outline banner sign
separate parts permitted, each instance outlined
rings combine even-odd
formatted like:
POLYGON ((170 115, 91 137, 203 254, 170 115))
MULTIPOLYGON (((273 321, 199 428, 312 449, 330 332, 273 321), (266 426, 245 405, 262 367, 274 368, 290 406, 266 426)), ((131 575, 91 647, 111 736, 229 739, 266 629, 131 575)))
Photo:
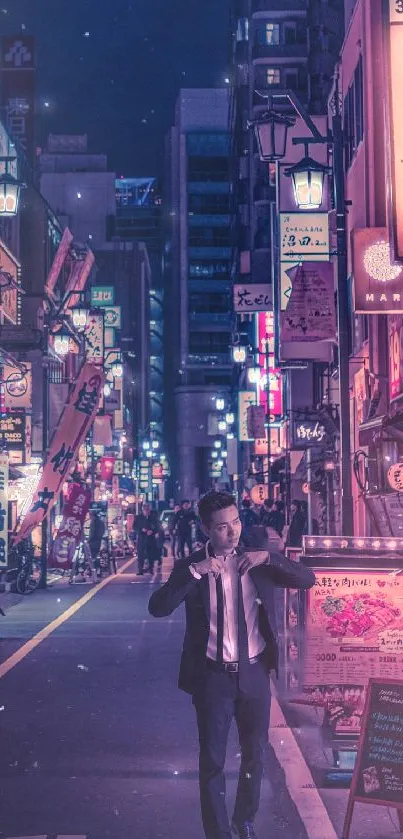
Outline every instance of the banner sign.
POLYGON ((369 682, 357 754, 349 796, 345 820, 342 833, 343 839, 348 839, 350 831, 355 802, 381 805, 396 808, 400 830, 403 831, 403 680, 378 679, 371 678, 369 682))
POLYGON ((5 400, 5 408, 8 410, 18 409, 31 410, 32 406, 32 367, 31 362, 24 361, 19 368, 9 364, 4 364, 3 368, 5 400))
POLYGON ((101 480, 107 482, 111 481, 114 473, 115 457, 113 456, 105 456, 101 458, 100 469, 100 476, 101 480))
POLYGON ((115 299, 115 290, 113 286, 95 286, 91 288, 91 306, 100 307, 113 306, 115 299))
POLYGON ((2 242, 0 242, 0 312, 6 319, 14 325, 18 323, 18 288, 20 281, 20 276, 21 268, 20 264, 2 242))
POLYGON ((73 240, 73 235, 67 227, 64 232, 50 270, 46 281, 45 290, 48 295, 53 295, 54 289, 69 251, 70 246, 73 240))
POLYGON ((68 495, 63 508, 63 518, 49 554, 48 563, 48 568, 57 568, 66 570, 71 568, 75 552, 82 538, 84 524, 91 502, 91 493, 90 489, 77 483, 70 484, 68 495))
POLYGON ((89 314, 84 332, 85 338, 86 357, 88 361, 93 363, 102 364, 104 356, 104 323, 102 314, 89 314))
POLYGON ((266 431, 265 425, 266 421, 266 413, 263 405, 256 406, 252 405, 247 408, 247 419, 248 433, 251 439, 257 440, 265 437, 266 431))
POLYGON ((317 571, 315 587, 307 593, 306 636, 306 651, 303 682, 306 687, 321 685, 367 685, 369 677, 397 678, 402 672, 403 664, 403 580, 401 576, 383 572, 329 569, 325 572, 317 571))
POLYGON ((245 285, 235 284, 233 292, 234 311, 241 314, 249 312, 266 311, 272 306, 272 298, 271 287, 267 284, 255 284, 245 285))
POLYGON ((7 568, 8 562, 8 490, 9 468, 8 454, 0 453, 0 569, 7 568))
POLYGON ((25 451, 25 413, 12 412, 1 416, 0 419, 0 444, 11 450, 25 451))
POLYGON ((352 235, 354 309, 356 313, 369 314, 388 314, 403 313, 403 266, 398 264, 392 264, 388 232, 386 228, 365 228, 353 230, 352 235))
POLYGON ((283 415, 283 410, 282 377, 280 368, 275 367, 274 362, 274 317, 273 312, 262 312, 256 315, 257 321, 257 345, 259 349, 258 363, 261 371, 260 379, 258 385, 258 404, 264 407, 266 413, 270 418, 270 422, 274 422, 283 415), (267 386, 267 375, 269 375, 269 389, 267 386), (269 390, 269 410, 267 404, 268 392, 269 390), (268 372, 266 368, 268 364, 268 372))
POLYGON ((302 342, 330 340, 336 341, 336 320, 334 290, 334 273, 333 264, 329 262, 304 262, 289 271, 292 287, 286 311, 281 314, 281 341, 294 342, 302 342))
POLYGON ((319 261, 328 261, 330 250, 329 217, 327 212, 301 212, 291 213, 280 213, 280 262, 319 261))
POLYGON ((254 439, 249 436, 248 429, 248 408, 252 405, 256 405, 257 399, 257 394, 253 391, 239 391, 238 396, 238 421, 239 425, 238 432, 238 440, 245 442, 254 439))
POLYGON ((33 497, 31 506, 26 515, 16 536, 17 543, 26 537, 47 516, 57 500, 63 484, 74 467, 80 446, 92 424, 98 409, 103 390, 104 378, 103 370, 98 366, 85 362, 81 370, 76 385, 60 418, 59 423, 53 438, 40 481, 33 497))

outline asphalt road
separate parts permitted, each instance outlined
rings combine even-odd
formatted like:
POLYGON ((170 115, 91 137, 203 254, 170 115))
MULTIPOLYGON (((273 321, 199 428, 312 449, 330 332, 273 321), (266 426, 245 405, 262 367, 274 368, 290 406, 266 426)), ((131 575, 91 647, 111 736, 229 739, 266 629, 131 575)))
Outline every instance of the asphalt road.
MULTIPOLYGON (((149 617, 146 604, 153 584, 148 578, 136 579, 133 566, 112 580, 4 674, 0 669, 0 837, 24 837, 78 839, 203 839, 198 798, 196 725, 190 697, 179 691, 176 685, 184 622, 182 608, 170 618, 159 620, 149 617)), ((49 590, 24 598, 9 610, 0 624, 0 662, 9 660, 27 641, 87 593, 88 588, 57 583, 49 590)), ((307 839, 307 833, 286 786, 283 770, 269 745, 259 815, 255 826, 259 839, 307 839)), ((227 786, 229 811, 234 800, 239 761, 236 733, 233 729, 228 749, 227 786)))

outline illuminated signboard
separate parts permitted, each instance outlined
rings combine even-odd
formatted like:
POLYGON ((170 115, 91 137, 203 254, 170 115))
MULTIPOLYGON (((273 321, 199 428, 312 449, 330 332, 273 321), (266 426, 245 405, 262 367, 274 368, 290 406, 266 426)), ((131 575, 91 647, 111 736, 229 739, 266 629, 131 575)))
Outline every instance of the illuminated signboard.
POLYGON ((403 266, 392 262, 391 259, 388 232, 386 228, 363 228, 353 230, 352 237, 353 251, 354 309, 356 313, 371 314, 392 314, 403 313, 403 266))
POLYGON ((258 404, 265 407, 266 413, 270 414, 270 421, 273 422, 278 418, 282 416, 283 411, 282 388, 282 377, 280 369, 274 366, 274 317, 273 312, 261 312, 256 316, 257 320, 257 334, 259 353, 259 367, 261 371, 260 379, 258 383, 258 404), (267 410, 267 390, 269 390, 269 412, 267 410), (269 384, 269 388, 267 388, 267 364, 268 362, 269 384), (266 344, 268 340, 268 354, 266 351, 266 344))
POLYGON ((384 26, 386 41, 386 51, 388 58, 389 123, 390 137, 390 154, 391 194, 391 212, 390 225, 392 232, 392 240, 395 259, 403 261, 403 115, 401 101, 401 92, 403 88, 403 64, 402 60, 403 44, 403 4, 398 0, 384 0, 385 19, 384 26))

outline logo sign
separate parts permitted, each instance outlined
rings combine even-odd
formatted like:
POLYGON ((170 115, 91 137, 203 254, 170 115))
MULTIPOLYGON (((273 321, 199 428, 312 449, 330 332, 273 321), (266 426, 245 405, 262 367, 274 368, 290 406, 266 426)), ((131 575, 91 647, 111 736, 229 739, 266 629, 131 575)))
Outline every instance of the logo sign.
POLYGON ((18 319, 17 308, 18 287, 20 280, 20 264, 13 256, 3 243, 0 242, 0 315, 4 316, 6 320, 16 326, 18 319))
POLYGON ((354 306, 355 312, 366 314, 386 314, 403 313, 403 266, 392 262, 387 228, 365 228, 354 230, 352 236, 353 250, 354 306))
POLYGON ((8 486, 9 466, 8 455, 1 452, 0 457, 0 568, 6 568, 8 563, 8 486))
POLYGON ((312 446, 319 445, 326 439, 326 431, 323 425, 318 420, 312 419, 302 419, 297 416, 294 416, 293 421, 293 449, 304 449, 312 446))
POLYGON ((391 400, 399 398, 403 391, 403 316, 392 316, 389 320, 389 361, 390 365, 389 382, 389 392, 391 400))
POLYGON ((233 295, 234 307, 234 311, 238 313, 265 311, 271 308, 272 304, 272 299, 271 288, 269 285, 255 284, 245 285, 235 284, 233 295))
POLYGON ((105 305, 104 309, 105 327, 109 328, 120 329, 121 327, 121 306, 107 307, 105 305))
POLYGON ((16 412, 12 412, 0 417, 0 444, 5 445, 6 448, 12 450, 24 451, 25 447, 25 414, 16 412))
POLYGON ((23 362, 20 368, 5 363, 4 367, 5 395, 5 406, 7 410, 20 409, 30 410, 32 406, 32 367, 30 362, 23 362))
POLYGON ((330 246, 328 213, 324 212, 313 213, 307 212, 298 212, 294 213, 280 213, 280 262, 297 262, 305 260, 324 261, 329 259, 330 246))
POLYGON ((403 65, 402 61, 403 43, 403 17, 402 4, 397 0, 389 0, 386 19, 384 23, 386 53, 388 54, 389 64, 387 75, 388 82, 390 153, 389 164, 391 179, 391 210, 390 215, 394 255, 396 259, 403 260, 403 118, 400 93, 403 86, 403 65))
POLYGON ((110 306, 114 304, 115 300, 115 291, 114 287, 108 286, 95 286, 91 288, 91 306, 95 306, 101 307, 110 306))
POLYGON ((104 382, 104 373, 100 367, 86 362, 81 369, 75 386, 61 416, 50 446, 49 451, 39 483, 33 497, 31 506, 24 518, 20 529, 16 537, 17 543, 28 536, 32 529, 41 523, 50 512, 56 502, 62 488, 63 484, 74 467, 79 449, 92 425, 100 404, 104 382))
POLYGON ((394 463, 388 470, 387 475, 387 479, 390 486, 393 490, 400 492, 403 490, 403 463, 394 463))
POLYGON ((249 436, 248 427, 248 408, 252 405, 256 405, 257 397, 255 391, 240 391, 238 395, 238 419, 239 425, 238 436, 239 440, 245 442, 254 439, 249 436))

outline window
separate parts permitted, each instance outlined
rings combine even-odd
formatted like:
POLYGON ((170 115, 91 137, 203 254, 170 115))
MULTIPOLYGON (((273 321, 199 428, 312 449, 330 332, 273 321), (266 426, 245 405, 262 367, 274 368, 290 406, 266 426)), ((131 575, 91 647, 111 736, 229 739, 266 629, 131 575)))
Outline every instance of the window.
POLYGON ((266 70, 266 81, 267 85, 279 85, 280 83, 280 70, 276 68, 272 68, 268 67, 266 70))
POLYGON ((292 90, 297 90, 299 86, 298 81, 298 69, 286 69, 284 73, 284 80, 285 88, 292 90))
POLYGON ((228 214, 230 207, 229 193, 219 194, 205 194, 190 194, 188 200, 188 206, 189 212, 199 214, 228 214))
POLYGON ((283 39, 285 45, 292 45, 296 44, 297 40, 297 28, 296 23, 292 22, 286 22, 283 27, 283 39))
POLYGON ((222 227, 195 227, 189 228, 188 243, 190 247, 230 247, 230 229, 227 225, 222 227))
POLYGON ((188 156, 188 181, 219 181, 223 182, 228 181, 228 176, 229 162, 227 157, 188 156))
POLYGON ((344 114, 345 154, 345 160, 346 170, 350 167, 352 160, 360 142, 363 138, 364 128, 363 99, 363 75, 362 58, 361 56, 355 70, 353 79, 345 97, 343 109, 344 114))
POLYGON ((220 313, 229 314, 229 302, 227 294, 213 293, 204 294, 199 292, 190 292, 188 300, 188 309, 191 314, 205 314, 220 313))
POLYGON ((279 24, 267 22, 265 29, 265 40, 267 45, 278 45, 280 40, 280 29, 279 24))
POLYGON ((238 19, 237 28, 236 38, 237 42, 247 41, 249 36, 249 23, 248 18, 243 17, 243 18, 238 19))
POLYGON ((189 276, 191 279, 222 280, 228 280, 229 272, 229 265, 228 261, 194 261, 189 263, 189 276))
POLYGON ((205 353, 209 354, 220 353, 228 353, 230 344, 230 332, 189 332, 189 353, 205 353))

